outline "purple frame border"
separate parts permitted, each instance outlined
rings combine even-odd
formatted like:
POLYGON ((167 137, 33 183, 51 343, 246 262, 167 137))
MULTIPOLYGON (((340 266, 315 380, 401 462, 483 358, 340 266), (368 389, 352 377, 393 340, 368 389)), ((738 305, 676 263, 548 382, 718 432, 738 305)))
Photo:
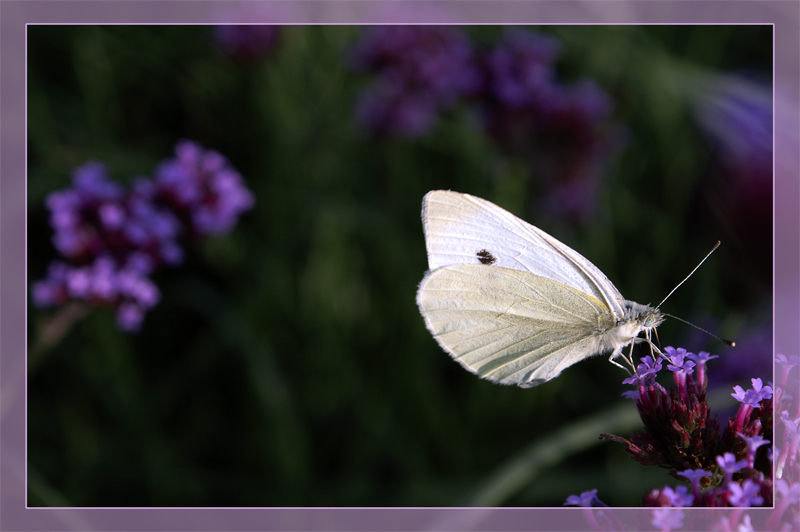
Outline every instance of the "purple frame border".
MULTIPOLYGON (((775 49, 774 90, 775 123, 774 232, 774 335, 776 353, 800 354, 800 187, 800 53, 800 3, 777 0, 721 2, 717 1, 628 0, 456 1, 441 2, 401 1, 370 2, 351 0, 228 2, 187 0, 156 2, 143 0, 101 1, 47 1, 3 0, 0 4, 0 316, 0 530, 193 530, 201 531, 224 530, 586 530, 603 510, 572 508, 80 508, 26 508, 25 356, 26 348, 26 173, 25 52, 26 24, 202 24, 224 22, 303 24, 435 23, 476 24, 608 24, 773 24, 775 49), (227 14, 241 8, 241 19, 220 19, 223 3, 227 14)), ((740 509, 684 509, 686 529, 707 530, 713 519, 740 509)), ((613 509, 614 516, 628 531, 651 528, 649 509, 613 509)), ((758 531, 769 516, 770 509, 750 509, 753 526, 758 531)))

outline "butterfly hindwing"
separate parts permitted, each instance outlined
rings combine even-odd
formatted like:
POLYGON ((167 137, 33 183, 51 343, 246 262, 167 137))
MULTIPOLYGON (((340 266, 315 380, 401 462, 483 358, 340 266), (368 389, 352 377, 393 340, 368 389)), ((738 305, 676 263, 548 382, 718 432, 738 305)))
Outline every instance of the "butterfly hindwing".
POLYGON ((417 301, 427 326, 441 346, 468 370, 494 382, 531 387, 554 378, 565 368, 597 352, 597 335, 592 333, 614 326, 614 318, 609 309, 597 298, 558 282, 528 272, 481 264, 447 266, 428 272, 419 287, 417 301))

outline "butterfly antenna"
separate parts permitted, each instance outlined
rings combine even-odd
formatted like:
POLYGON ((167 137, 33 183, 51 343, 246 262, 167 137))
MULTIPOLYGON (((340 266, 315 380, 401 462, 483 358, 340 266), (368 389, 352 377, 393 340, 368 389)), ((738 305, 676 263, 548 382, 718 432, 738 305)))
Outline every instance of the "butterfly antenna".
POLYGON ((732 347, 736 345, 734 341, 728 340, 721 338, 714 334, 696 325, 683 319, 666 313, 662 313, 664 316, 668 316, 691 326, 699 330, 720 341, 732 347))
POLYGON ((686 277, 686 278, 677 285, 655 308, 659 309, 662 304, 689 278, 702 264, 720 245, 720 241, 717 242, 712 249, 700 262, 686 277))

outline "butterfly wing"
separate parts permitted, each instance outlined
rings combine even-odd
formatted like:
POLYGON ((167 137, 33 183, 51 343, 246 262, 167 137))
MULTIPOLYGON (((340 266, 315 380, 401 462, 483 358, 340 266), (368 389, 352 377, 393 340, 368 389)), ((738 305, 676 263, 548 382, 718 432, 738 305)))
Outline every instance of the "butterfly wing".
POLYGON ((543 231, 527 223, 489 201, 470 195, 449 191, 430 191, 423 200, 422 217, 430 270, 457 264, 482 264, 528 272, 559 282, 590 295, 603 302, 618 319, 623 316, 624 298, 603 273, 583 256, 543 231))
POLYGON ((468 370, 482 377, 501 384, 513 384, 525 387, 537 386, 558 376, 563 369, 600 351, 599 334, 613 326, 615 321, 610 309, 595 297, 559 282, 527 272, 481 264, 447 266, 428 272, 420 284, 417 301, 427 326, 443 349, 468 370))

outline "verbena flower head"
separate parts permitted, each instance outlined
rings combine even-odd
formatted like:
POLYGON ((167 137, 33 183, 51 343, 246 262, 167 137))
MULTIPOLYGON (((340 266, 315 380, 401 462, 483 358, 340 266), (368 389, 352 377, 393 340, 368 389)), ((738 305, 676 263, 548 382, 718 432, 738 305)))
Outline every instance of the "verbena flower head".
POLYGON ((465 33, 455 27, 419 25, 388 25, 370 27, 365 30, 361 39, 350 51, 350 64, 354 69, 375 74, 376 78, 371 86, 362 94, 357 113, 360 122, 373 133, 415 137, 425 134, 432 128, 440 112, 458 102, 461 98, 476 92, 480 83, 480 77, 474 59, 473 47, 465 33))
POLYGON ((31 285, 33 303, 41 307, 57 305, 73 300, 116 310, 118 325, 124 330, 131 331, 139 329, 146 311, 158 304, 160 291, 148 277, 156 268, 181 264, 184 253, 178 238, 190 235, 203 235, 228 231, 236 222, 240 213, 253 206, 253 197, 238 175, 218 153, 204 150, 196 144, 183 140, 177 147, 178 158, 164 163, 158 168, 156 180, 140 177, 129 192, 109 179, 104 164, 91 162, 77 168, 72 175, 72 187, 51 193, 46 200, 54 233, 53 242, 63 259, 52 262, 45 278, 31 285))
POLYGON ((741 390, 740 397, 751 401, 760 400, 759 409, 743 405, 735 418, 728 421, 724 429, 710 413, 706 399, 707 378, 699 372, 715 357, 706 353, 695 355, 683 349, 667 347, 663 353, 673 371, 675 386, 669 392, 652 379, 654 363, 651 359, 643 359, 634 376, 624 381, 637 386, 636 403, 644 428, 627 438, 601 433, 601 438, 619 442, 635 460, 646 465, 656 465, 667 468, 675 478, 690 481, 691 491, 686 485, 653 490, 644 496, 644 504, 650 506, 689 506, 716 507, 736 505, 771 505, 772 481, 772 466, 767 456, 766 444, 772 437, 771 388, 758 379, 752 379, 753 389, 747 391, 741 390), (690 369, 699 369, 693 373, 684 371, 690 358, 690 369))
POLYGON ((666 358, 671 362, 668 366, 668 370, 675 372, 682 372, 688 374, 692 373, 695 363, 690 360, 683 360, 686 358, 692 358, 696 356, 692 353, 687 352, 685 349, 681 348, 676 349, 672 347, 666 347, 664 350, 666 358))
POLYGON ((233 169, 222 155, 214 151, 206 151, 198 144, 185 140, 178 143, 175 150, 176 157, 160 164, 155 171, 155 186, 152 191, 154 199, 167 205, 179 216, 188 220, 190 229, 195 233, 201 235, 223 234, 231 230, 242 213, 252 208, 255 202, 253 194, 247 189, 239 173, 233 169))
POLYGON ((483 89, 476 102, 489 135, 495 139, 504 151, 523 157, 532 167, 542 185, 542 197, 546 198, 543 207, 561 215, 586 219, 594 211, 599 177, 606 160, 619 144, 621 132, 607 123, 612 111, 612 100, 602 88, 591 80, 584 80, 572 86, 566 86, 558 80, 554 64, 560 45, 554 38, 526 30, 511 27, 498 43, 482 54, 483 89))

